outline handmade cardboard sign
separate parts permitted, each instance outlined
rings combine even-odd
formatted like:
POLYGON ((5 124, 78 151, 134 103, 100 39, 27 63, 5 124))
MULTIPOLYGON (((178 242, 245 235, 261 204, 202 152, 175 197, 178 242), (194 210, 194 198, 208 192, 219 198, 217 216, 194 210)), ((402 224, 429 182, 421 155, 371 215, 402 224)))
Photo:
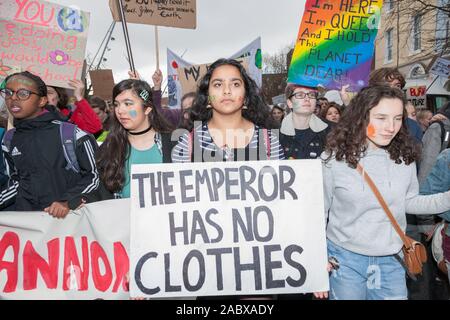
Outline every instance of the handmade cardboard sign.
POLYGON ((68 88, 67 80, 76 79, 81 79, 86 47, 89 23, 89 13, 81 11, 74 7, 67 7, 57 4, 39 0, 23 0, 19 1, 9 0, 0 1, 0 77, 18 70, 31 72, 41 77, 46 84, 68 88))
MULTIPOLYGON (((122 2, 127 23, 133 23, 155 25, 181 28, 196 29, 196 0, 159 1, 149 0, 127 0, 122 2)), ((115 21, 121 21, 118 0, 110 0, 109 3, 112 14, 115 21)))
POLYGON ((407 97, 408 101, 410 101, 412 105, 419 109, 426 109, 426 90, 427 90, 426 86, 420 86, 416 87, 410 87, 406 89, 407 97))
POLYGON ((298 293, 328 291, 329 287, 328 280, 322 176, 322 169, 320 160, 293 160, 289 161, 216 162, 184 164, 146 165, 132 165, 131 189, 130 296, 135 297, 172 297, 263 294, 298 293))
POLYGON ((93 94, 105 100, 110 101, 112 100, 112 91, 115 84, 113 74, 111 69, 105 69, 103 70, 93 70, 89 71, 89 73, 94 92, 93 94))
POLYGON ((445 78, 449 78, 450 76, 450 60, 449 60, 442 58, 437 58, 430 70, 429 72, 436 75, 441 76, 445 78))
POLYGON ((352 91, 356 91, 367 84, 368 76, 370 71, 374 50, 374 42, 377 34, 383 0, 352 0, 348 1, 338 0, 307 0, 288 74, 288 82, 294 83, 310 87, 316 87, 320 85, 328 89, 339 89, 346 84, 350 84, 352 91))

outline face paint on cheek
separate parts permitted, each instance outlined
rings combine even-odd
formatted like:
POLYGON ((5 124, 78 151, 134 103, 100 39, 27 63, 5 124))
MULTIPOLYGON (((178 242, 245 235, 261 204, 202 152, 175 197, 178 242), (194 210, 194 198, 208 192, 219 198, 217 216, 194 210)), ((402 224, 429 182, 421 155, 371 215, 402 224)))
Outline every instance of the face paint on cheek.
POLYGON ((298 99, 294 99, 294 101, 292 101, 293 111, 294 109, 294 111, 299 109, 301 108, 301 104, 299 100, 298 99))
POLYGON ((136 118, 137 116, 137 111, 135 110, 131 110, 128 112, 131 118, 136 118))
POLYGON ((14 77, 7 82, 14 82, 12 81, 19 83, 20 83, 27 86, 31 86, 31 87, 35 86, 35 83, 33 81, 26 79, 18 78, 14 78, 14 77))
POLYGON ((373 125, 369 123, 369 125, 367 127, 367 131, 366 133, 369 138, 374 138, 375 136, 376 131, 373 125))

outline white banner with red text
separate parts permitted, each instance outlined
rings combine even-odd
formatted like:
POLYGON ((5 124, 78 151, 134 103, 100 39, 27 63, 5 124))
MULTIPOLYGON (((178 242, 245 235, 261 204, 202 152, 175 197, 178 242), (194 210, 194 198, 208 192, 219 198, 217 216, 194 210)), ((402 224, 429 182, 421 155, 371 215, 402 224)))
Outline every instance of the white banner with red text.
POLYGON ((130 228, 130 204, 129 199, 105 201, 89 204, 78 210, 70 212, 64 219, 56 219, 43 212, 0 212, 0 299, 69 299, 76 300, 111 299, 129 299, 128 282, 129 259, 128 255, 130 228))

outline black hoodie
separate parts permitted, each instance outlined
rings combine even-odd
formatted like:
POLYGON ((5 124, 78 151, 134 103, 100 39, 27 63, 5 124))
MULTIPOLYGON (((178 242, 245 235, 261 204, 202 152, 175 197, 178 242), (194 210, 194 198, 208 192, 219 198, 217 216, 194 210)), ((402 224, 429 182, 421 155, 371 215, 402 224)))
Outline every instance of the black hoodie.
POLYGON ((63 149, 59 129, 59 124, 52 121, 62 119, 59 115, 52 111, 44 113, 33 119, 19 120, 14 121, 16 130, 11 141, 9 152, 7 147, 2 143, 2 148, 5 153, 9 178, 8 184, 2 187, 2 191, 0 195, 0 210, 15 202, 14 211, 40 211, 57 201, 66 201, 79 194, 95 190, 98 186, 98 175, 95 163, 95 153, 97 145, 93 137, 78 128, 76 130, 76 145, 75 152, 80 169, 80 173, 65 168, 67 163, 63 149))

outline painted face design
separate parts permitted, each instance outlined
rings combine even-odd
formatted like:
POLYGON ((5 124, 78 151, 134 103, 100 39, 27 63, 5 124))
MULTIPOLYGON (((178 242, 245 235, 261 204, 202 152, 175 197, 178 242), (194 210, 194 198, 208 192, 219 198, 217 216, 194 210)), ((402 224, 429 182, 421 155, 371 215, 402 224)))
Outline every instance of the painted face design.
POLYGON ((377 106, 373 107, 370 111, 370 120, 366 129, 368 144, 369 142, 369 148, 376 148, 388 146, 395 137, 401 128, 402 124, 404 107, 402 102, 400 99, 392 98, 385 98, 380 100, 377 106))
POLYGON ((370 124, 367 127, 367 137, 372 138, 372 140, 375 136, 375 131, 376 133, 374 125, 372 123, 368 123, 370 124))
POLYGON ((136 110, 130 110, 128 113, 130 117, 134 119, 135 118, 139 115, 138 114, 136 110))
POLYGON ((239 69, 231 65, 223 65, 218 67, 213 71, 210 82, 208 91, 210 104, 213 108, 213 112, 225 115, 234 114, 241 111, 245 100, 245 86, 244 81, 240 73, 239 69))
POLYGON ((31 119, 37 117, 42 111, 44 106, 46 105, 47 99, 40 97, 37 91, 37 87, 35 83, 29 79, 25 77, 21 76, 15 76, 10 78, 6 84, 6 89, 10 90, 15 93, 10 97, 5 98, 6 105, 10 113, 17 119, 31 119), (22 100, 18 98, 17 93, 20 90, 27 90, 31 93, 27 99, 22 100))
POLYGON ((143 101, 133 90, 129 89, 124 91, 118 95, 116 97, 114 101, 114 109, 115 115, 117 119, 124 128, 129 131, 136 132, 142 131, 148 128, 150 124, 150 121, 147 115, 151 112, 151 108, 143 106, 143 101))
POLYGON ((316 98, 312 98, 309 96, 314 96, 317 92, 308 88, 299 87, 295 89, 290 99, 286 102, 291 105, 293 112, 297 114, 301 114, 310 115, 314 113, 316 106, 316 98), (303 98, 297 97, 298 94, 304 96, 303 98))

